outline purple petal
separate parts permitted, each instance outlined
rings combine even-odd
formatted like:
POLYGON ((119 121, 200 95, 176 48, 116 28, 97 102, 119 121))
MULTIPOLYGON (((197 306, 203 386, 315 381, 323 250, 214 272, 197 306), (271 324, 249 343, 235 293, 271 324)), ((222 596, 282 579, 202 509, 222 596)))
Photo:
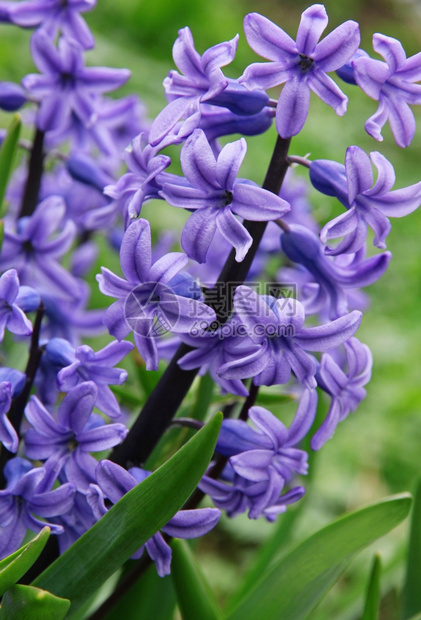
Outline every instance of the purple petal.
POLYGON ((178 252, 173 252, 167 254, 156 261, 152 266, 149 272, 148 277, 151 282, 156 282, 162 284, 168 284, 177 273, 186 266, 188 259, 185 254, 178 252))
POLYGON ((271 439, 273 448, 276 450, 280 449, 285 444, 288 434, 288 432, 284 424, 269 411, 262 407, 254 406, 249 409, 249 418, 261 431, 271 439))
POLYGON ((130 78, 131 72, 127 69, 117 69, 105 67, 87 67, 78 72, 77 76, 78 80, 85 84, 89 87, 89 91, 94 93, 96 92, 103 93, 111 91, 121 86, 130 78))
POLYGON ((391 129, 396 142, 402 148, 409 146, 415 134, 416 125, 414 116, 408 104, 403 100, 398 97, 394 97, 392 101, 389 98, 389 115, 388 117, 391 129))
POLYGON ((268 469, 272 462, 274 454, 273 450, 263 450, 255 449, 230 457, 230 464, 237 474, 242 477, 255 482, 267 481, 269 477, 268 469))
POLYGON ((380 196, 390 191, 395 183, 396 178, 393 166, 381 153, 376 151, 370 153, 370 158, 377 170, 377 179, 373 187, 364 192, 364 196, 380 196))
POLYGON ((235 182, 233 190, 233 200, 230 206, 232 211, 245 219, 253 221, 270 221, 282 217, 288 213, 291 208, 288 202, 271 192, 252 184, 241 182, 243 181, 239 180, 235 182))
POLYGON ((298 444, 309 431, 314 421, 316 413, 318 398, 316 390, 310 390, 306 389, 302 394, 296 413, 288 431, 288 440, 285 444, 285 448, 291 446, 298 444))
POLYGON ((57 414, 57 418, 60 425, 64 428, 71 429, 76 433, 80 433, 85 426, 92 412, 97 395, 97 387, 91 380, 80 384, 67 393, 60 406, 57 414))
POLYGON ((288 63, 280 62, 254 63, 248 66, 241 77, 239 79, 240 83, 244 83, 249 88, 253 88, 266 90, 284 83, 291 77, 291 71, 296 65, 296 58, 292 57, 288 63))
POLYGON ((194 212, 187 221, 184 227, 181 238, 181 245, 188 256, 200 263, 206 262, 206 256, 215 233, 216 227, 215 208, 209 207, 194 212))
POLYGON ((225 207, 218 212, 216 218, 216 226, 223 237, 235 248, 236 252, 235 260, 240 263, 245 257, 252 244, 253 239, 245 228, 236 218, 231 211, 229 207, 225 207))
POLYGON ((326 73, 337 69, 346 64, 358 49, 360 42, 360 37, 359 26, 357 22, 349 20, 336 28, 321 41, 317 46, 314 55, 314 59, 320 69, 326 73))
POLYGON ((338 346, 342 344, 355 334, 361 322, 362 316, 361 312, 355 310, 350 313, 331 322, 324 325, 302 329, 299 334, 294 339, 302 348, 308 351, 324 351, 338 346))
POLYGON ((342 116, 344 115, 347 109, 348 99, 334 81, 322 71, 316 68, 308 78, 308 85, 314 93, 328 105, 332 107, 337 115, 342 116))
POLYGON ((311 56, 314 52, 321 35, 325 29, 328 23, 328 17, 324 6, 319 4, 315 4, 305 10, 302 14, 297 33, 296 44, 299 52, 307 56, 311 56))
POLYGON ((390 74, 394 73, 398 70, 404 67, 406 59, 406 55, 401 43, 396 39, 379 33, 375 33, 372 40, 373 48, 376 52, 384 58, 389 68, 390 74))
POLYGON ((82 450, 88 452, 99 452, 103 450, 107 450, 115 446, 125 439, 128 433, 128 428, 124 425, 119 423, 115 423, 102 426, 77 433, 76 438, 82 450))
POLYGON ((120 498, 133 488, 136 484, 136 479, 122 467, 108 460, 102 460, 98 465, 95 473, 98 484, 105 495, 113 504, 117 503, 120 498))
POLYGON ((176 125, 179 120, 188 113, 195 104, 198 108, 198 101, 199 97, 180 97, 169 103, 158 115, 155 119, 151 127, 149 135, 149 141, 152 146, 157 146, 163 139, 176 125))
POLYGON ((189 183, 194 187, 199 189, 207 193, 211 190, 219 187, 216 181, 215 173, 216 171, 216 164, 215 157, 204 132, 200 129, 196 129, 193 133, 187 140, 181 152, 181 163, 184 174, 189 183))
POLYGON ((372 99, 379 100, 382 88, 389 76, 389 68, 385 63, 369 58, 361 57, 352 62, 355 80, 360 88, 372 99))
POLYGON ((212 530, 218 522, 221 514, 218 509, 210 508, 204 508, 192 510, 180 510, 162 529, 162 531, 173 537, 188 539, 192 538, 196 538, 205 534, 212 530))
POLYGON ((123 272, 127 280, 132 283, 145 282, 148 278, 148 274, 151 263, 151 238, 150 225, 148 220, 140 219, 130 224, 124 234, 120 251, 120 261, 123 272))
POLYGON ((360 194, 370 189, 373 183, 373 177, 370 159, 362 149, 356 146, 351 146, 347 148, 345 159, 345 165, 348 188, 348 196, 349 204, 353 205, 354 201, 358 194, 360 194))
POLYGON ((159 361, 159 357, 158 350, 156 344, 156 338, 152 336, 145 337, 138 333, 134 331, 134 341, 137 349, 139 353, 143 359, 147 370, 158 370, 159 361))
POLYGON ((102 274, 97 274, 96 279, 99 284, 100 291, 105 295, 116 298, 125 298, 129 294, 134 285, 117 276, 107 268, 101 267, 102 274))
POLYGON ((220 186, 229 190, 231 190, 244 158, 247 150, 247 144, 244 138, 241 139, 224 146, 217 159, 215 172, 217 181, 220 186))
POLYGON ((300 79, 295 77, 287 81, 283 88, 277 104, 276 113, 276 125, 279 135, 283 138, 288 138, 298 134, 304 126, 308 113, 310 101, 310 88, 306 79, 300 79))
POLYGON ((249 13, 244 20, 244 29, 248 44, 258 54, 263 57, 273 61, 283 60, 285 55, 293 54, 297 54, 298 50, 295 41, 280 28, 268 19, 257 13, 249 13))

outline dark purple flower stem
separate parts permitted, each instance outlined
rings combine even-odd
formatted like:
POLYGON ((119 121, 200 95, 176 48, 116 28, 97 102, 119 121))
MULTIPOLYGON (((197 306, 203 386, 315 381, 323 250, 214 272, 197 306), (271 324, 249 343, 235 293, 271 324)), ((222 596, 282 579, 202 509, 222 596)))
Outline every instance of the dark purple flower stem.
POLYGON ((239 417, 240 420, 247 421, 248 417, 248 412, 251 407, 255 404, 258 394, 260 385, 259 387, 252 382, 249 389, 249 394, 244 402, 243 406, 240 412, 239 417))
MULTIPOLYGON (((182 343, 167 368, 146 402, 125 440, 113 450, 109 459, 124 467, 128 467, 136 465, 143 465, 152 452, 173 418, 192 384, 199 369, 184 371, 178 366, 178 360, 193 348, 182 343)), ((242 263, 235 262, 235 249, 232 250, 219 276, 219 282, 240 284, 244 282, 256 253, 268 222, 252 222, 248 221, 243 224, 253 238, 253 243, 242 263)), ((263 184, 263 188, 278 195, 289 164, 287 157, 290 143, 290 139, 284 139, 278 136, 266 176, 263 184)), ((221 309, 214 308, 220 323, 226 321, 233 307, 233 287, 227 286, 227 290, 232 289, 225 300, 225 307, 221 309)))
POLYGON ((45 157, 44 146, 44 141, 45 133, 37 128, 35 134, 30 156, 29 163, 28 174, 24 191, 20 212, 20 217, 29 216, 33 213, 38 203, 38 199, 42 176, 44 168, 44 161, 45 157))
MULTIPOLYGON (((8 417, 20 438, 20 428, 23 417, 25 407, 31 391, 42 354, 42 350, 39 346, 39 339, 42 320, 44 313, 44 307, 42 302, 38 308, 34 323, 27 366, 25 370, 26 380, 25 384, 20 394, 13 399, 8 417)), ((11 453, 3 445, 0 455, 0 488, 4 489, 6 482, 4 476, 4 467, 8 460, 16 455, 11 453)))

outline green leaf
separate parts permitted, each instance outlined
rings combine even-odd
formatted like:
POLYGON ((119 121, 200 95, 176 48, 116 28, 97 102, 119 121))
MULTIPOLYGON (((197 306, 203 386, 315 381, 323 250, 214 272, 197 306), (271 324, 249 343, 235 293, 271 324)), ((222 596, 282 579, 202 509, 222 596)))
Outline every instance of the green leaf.
POLYGON ((379 612, 381 595, 380 583, 381 571, 381 558, 377 553, 374 558, 371 572, 367 587, 365 603, 363 615, 361 620, 378 620, 379 616, 379 612))
POLYGON ((213 597, 211 590, 194 558, 190 548, 185 540, 174 539, 171 544, 173 552, 171 576, 173 580, 177 596, 179 607, 183 620, 219 620, 222 615, 213 597))
POLYGON ((33 584, 72 601, 72 613, 141 546, 169 521, 182 506, 196 487, 211 459, 217 439, 223 415, 218 414, 199 431, 194 437, 163 465, 141 483, 124 496, 87 532, 37 578, 33 584))
POLYGON ((21 121, 19 115, 15 114, 13 117, 6 136, 0 148, 0 213, 3 214, 3 209, 2 207, 5 193, 12 169, 15 153, 17 149, 21 128, 21 121))
POLYGON ((414 503, 412 512, 408 551, 405 583, 403 593, 403 617, 405 620, 421 612, 421 590, 420 585, 421 563, 421 479, 417 485, 416 491, 414 497, 414 503))
POLYGON ((1 252, 4 236, 4 221, 2 220, 0 220, 0 252, 1 252))
POLYGON ((312 535, 273 565, 232 613, 228 616, 229 620, 241 620, 246 617, 268 620, 283 618, 292 618, 298 620, 310 612, 314 605, 314 600, 309 601, 309 605, 304 609, 301 601, 308 587, 316 580, 339 564, 350 559, 352 555, 388 532, 400 523, 408 514, 411 503, 411 497, 408 493, 394 496, 350 514, 346 515, 312 535))
POLYGON ((28 570, 35 562, 41 553, 50 535, 50 527, 44 527, 39 534, 12 554, 0 561, 0 596, 14 585, 28 570))
POLYGON ((2 603, 0 610, 0 620, 62 620, 66 616, 70 606, 70 601, 65 599, 56 597, 49 592, 30 586, 18 584, 14 586, 3 596, 2 603))

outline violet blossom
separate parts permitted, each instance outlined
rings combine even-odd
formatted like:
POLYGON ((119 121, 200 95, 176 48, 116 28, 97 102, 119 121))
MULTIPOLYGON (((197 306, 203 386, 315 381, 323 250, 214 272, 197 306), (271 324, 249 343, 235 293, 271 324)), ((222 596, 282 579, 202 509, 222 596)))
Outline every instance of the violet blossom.
POLYGON ((329 22, 324 5, 314 4, 303 12, 297 34, 296 42, 280 28, 268 19, 257 13, 251 13, 245 17, 244 28, 247 40, 250 46, 256 53, 273 62, 269 63, 254 63, 247 68, 239 81, 251 88, 267 89, 285 83, 278 101, 276 112, 276 126, 281 137, 288 138, 299 133, 304 125, 308 114, 311 90, 341 116, 346 112, 348 99, 335 83, 327 74, 343 66, 352 56, 359 46, 360 38, 358 23, 350 20, 339 26, 319 43, 319 38, 329 22))
POLYGON ((222 235, 236 250, 236 260, 241 263, 252 243, 252 238, 241 222, 236 219, 235 214, 252 221, 268 221, 282 217, 290 210, 290 206, 285 200, 247 180, 236 178, 238 172, 246 153, 247 145, 244 138, 226 145, 216 158, 203 131, 197 128, 187 140, 181 151, 181 164, 187 183, 183 178, 164 184, 161 194, 172 206, 195 210, 185 225, 181 238, 181 244, 187 255, 200 263, 204 262, 217 228, 222 235))
POLYGON ((398 40, 376 32, 373 36, 373 48, 379 55, 383 57, 385 62, 367 57, 356 58, 352 64, 355 81, 368 96, 379 102, 377 111, 365 123, 365 130, 378 141, 382 141, 381 129, 388 120, 396 143, 403 148, 408 146, 414 137, 416 126, 415 118, 409 106, 414 104, 421 105, 421 85, 415 83, 421 81, 421 51, 408 59, 401 44, 398 40))
POLYGON ((18 448, 19 439, 15 429, 7 416, 11 406, 12 400, 12 387, 10 381, 0 381, 0 441, 9 452, 16 453, 18 448))
POLYGON ((20 286, 18 275, 16 269, 8 269, 0 278, 0 342, 3 340, 6 328, 11 332, 17 335, 26 336, 32 334, 32 325, 30 321, 26 316, 24 310, 34 310, 39 306, 40 300, 39 296, 32 288, 25 286, 20 286))
POLYGON ((356 253, 365 243, 368 225, 374 231, 375 235, 373 242, 375 246, 382 249, 386 247, 385 240, 392 227, 387 217, 402 217, 414 211, 421 203, 421 182, 401 189, 391 191, 395 181, 395 174, 392 164, 379 152, 371 152, 368 156, 359 146, 351 146, 347 148, 344 165, 330 160, 315 160, 310 165, 310 179, 314 187, 320 192, 335 197, 346 207, 347 211, 332 220, 322 228, 320 235, 321 241, 325 244, 331 239, 344 238, 336 247, 327 246, 325 252, 330 255, 337 255, 343 253, 356 253), (377 179, 373 186, 372 162, 377 170, 377 179))

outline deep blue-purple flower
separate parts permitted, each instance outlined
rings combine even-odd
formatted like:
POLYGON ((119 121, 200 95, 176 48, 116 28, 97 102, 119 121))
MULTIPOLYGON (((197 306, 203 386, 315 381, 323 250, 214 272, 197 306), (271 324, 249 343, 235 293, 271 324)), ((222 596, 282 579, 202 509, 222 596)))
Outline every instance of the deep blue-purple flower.
POLYGON ((21 287, 16 269, 8 269, 0 278, 0 342, 3 340, 6 327, 10 332, 22 336, 32 334, 32 324, 25 314, 24 309, 29 310, 34 310, 39 305, 40 301, 39 296, 32 288, 25 286, 21 287), (36 305, 30 306, 33 300, 36 305), (27 301, 31 302, 28 309, 28 305, 27 301))
POLYGON ((203 131, 198 129, 188 139, 182 149, 181 156, 181 164, 187 182, 183 179, 165 184, 162 191, 164 197, 172 206, 194 210, 184 228, 181 239, 182 245, 188 256, 201 263, 205 261, 207 252, 217 229, 236 250, 236 260, 241 262, 252 243, 252 237, 235 215, 254 221, 268 221, 283 217, 290 209, 290 205, 278 196, 247 180, 236 178, 246 153, 247 145, 244 138, 226 145, 216 158, 203 131))
POLYGON ((414 211, 421 203, 421 182, 401 189, 391 191, 395 181, 395 173, 392 165, 380 152, 371 152, 368 156, 359 146, 349 146, 346 152, 345 166, 336 162, 327 160, 316 160, 310 164, 310 180, 317 190, 327 195, 334 196, 347 208, 346 212, 333 219, 323 227, 319 236, 325 245, 330 239, 344 238, 336 247, 326 247, 326 254, 356 253, 365 243, 368 225, 374 231, 375 235, 373 242, 375 246, 383 249, 386 247, 385 240, 390 231, 391 227, 388 217, 402 217, 414 211), (372 162, 377 170, 377 179, 373 185, 372 162))
POLYGON ((311 90, 340 115, 345 115, 348 99, 327 73, 336 70, 345 64, 358 48, 360 40, 359 28, 356 22, 348 21, 341 25, 319 42, 319 38, 327 26, 328 18, 323 5, 314 4, 303 12, 295 41, 280 28, 268 19, 257 13, 251 13, 245 17, 244 28, 247 40, 250 46, 256 53, 273 62, 267 63, 254 63, 247 68, 239 80, 251 88, 267 89, 285 83, 278 101, 276 116, 276 126, 281 137, 287 138, 297 134, 302 129, 308 114, 311 90))

